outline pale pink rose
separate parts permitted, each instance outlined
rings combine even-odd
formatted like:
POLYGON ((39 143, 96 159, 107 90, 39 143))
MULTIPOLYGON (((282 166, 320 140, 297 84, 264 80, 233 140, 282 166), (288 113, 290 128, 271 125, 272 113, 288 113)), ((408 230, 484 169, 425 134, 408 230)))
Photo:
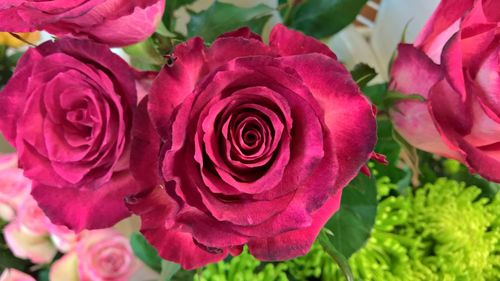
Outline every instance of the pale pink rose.
POLYGON ((50 274, 51 280, 82 281, 123 281, 128 280, 138 267, 138 263, 130 247, 128 239, 111 229, 102 229, 104 230, 86 231, 81 233, 75 249, 53 264, 50 274))
POLYGON ((5 226, 4 232, 4 236, 8 246, 16 257, 23 259, 27 259, 36 264, 40 264, 49 263, 55 257, 57 250, 50 239, 48 233, 44 234, 36 234, 26 229, 17 219, 5 226))
POLYGON ((37 264, 50 263, 58 251, 50 238, 49 227, 53 227, 49 220, 38 206, 36 202, 29 194, 19 206, 17 210, 17 217, 7 225, 4 231, 4 235, 8 246, 12 251, 16 257, 28 259, 37 264))
POLYGON ((24 273, 14 269, 6 269, 2 274, 0 277, 0 281, 34 281, 36 280, 32 277, 24 273))
POLYGON ((128 280, 137 268, 137 264, 129 243, 128 239, 112 230, 109 229, 105 230, 93 231, 82 235, 82 239, 76 248, 79 263, 78 266, 81 281, 89 281, 112 280, 117 281, 124 280, 128 280))
POLYGON ((21 204, 18 209, 17 214, 16 220, 26 232, 28 232, 34 235, 48 235, 48 225, 51 224, 49 220, 44 213, 39 207, 36 201, 29 195, 21 204))
POLYGON ((6 155, 0 155, 0 218, 7 221, 10 221, 14 218, 16 211, 21 203, 29 194, 31 187, 31 181, 25 178, 21 170, 17 168, 17 156, 14 154, 10 154, 6 155))
POLYGON ((78 260, 75 250, 66 254, 61 258, 59 259, 51 266, 49 274, 49 280, 54 281, 60 280, 71 281, 80 281, 78 270, 78 260))
POLYGON ((76 245, 78 236, 75 232, 69 229, 65 226, 60 225, 56 225, 49 223, 48 228, 49 233, 53 243, 58 250, 64 253, 68 252, 74 249, 76 245))

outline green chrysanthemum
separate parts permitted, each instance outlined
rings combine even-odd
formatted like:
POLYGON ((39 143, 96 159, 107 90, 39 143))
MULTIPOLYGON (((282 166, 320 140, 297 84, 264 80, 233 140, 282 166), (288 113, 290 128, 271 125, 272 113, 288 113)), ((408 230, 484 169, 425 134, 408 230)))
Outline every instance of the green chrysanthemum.
MULTIPOLYGON (((365 246, 351 258, 349 262, 356 278, 366 281, 417 280, 431 281, 438 280, 500 280, 500 194, 491 202, 486 198, 480 198, 481 189, 466 186, 453 180, 440 179, 433 184, 428 184, 405 196, 389 196, 398 188, 389 182, 388 178, 383 178, 378 181, 378 191, 381 201, 378 208, 376 223, 371 237, 365 246)), ((321 280, 325 281, 342 280, 341 275, 333 261, 322 249, 319 245, 315 244, 309 254, 303 257, 283 263, 260 263, 245 252, 229 261, 207 267, 203 272, 201 280, 210 281, 243 281, 321 280)))

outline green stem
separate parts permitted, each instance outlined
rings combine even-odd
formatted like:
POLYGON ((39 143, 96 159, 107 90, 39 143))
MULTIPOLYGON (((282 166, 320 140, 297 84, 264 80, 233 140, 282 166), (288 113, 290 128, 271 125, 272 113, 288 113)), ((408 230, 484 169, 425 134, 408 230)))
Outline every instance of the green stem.
POLYGON ((173 22, 174 24, 174 19, 173 21, 175 9, 175 4, 176 0, 169 0, 171 1, 166 1, 171 3, 171 8, 168 10, 169 14, 168 30, 170 30, 170 31, 174 29, 173 22))
POLYGON ((330 242, 327 234, 323 231, 321 231, 318 237, 319 242, 327 253, 332 257, 339 267, 344 276, 346 280, 347 281, 354 281, 354 278, 350 267, 347 260, 330 242))
POLYGON ((283 18, 283 23, 287 26, 289 26, 291 22, 289 21, 291 20, 290 17, 292 12, 294 8, 294 0, 288 0, 287 3, 287 8, 285 12, 285 14, 283 18))

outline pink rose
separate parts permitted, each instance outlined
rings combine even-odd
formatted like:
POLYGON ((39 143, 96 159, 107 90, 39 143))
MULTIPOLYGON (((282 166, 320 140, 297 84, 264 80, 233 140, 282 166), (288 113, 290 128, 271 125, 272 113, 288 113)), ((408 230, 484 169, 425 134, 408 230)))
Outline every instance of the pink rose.
POLYGON ((81 38, 87 38, 99 42, 117 46, 129 45, 144 40, 154 32, 163 15, 165 0, 50 0, 46 1, 26 0, 3 0, 0 4, 0 31, 17 32, 25 32, 37 30, 44 30, 57 35, 69 35, 81 38))
POLYGON ((69 39, 62 39, 55 42, 48 42, 27 51, 19 61, 14 74, 0 94, 0 129, 8 141, 17 148, 20 166, 24 169, 25 176, 33 180, 32 194, 46 214, 55 224, 63 224, 76 231, 86 228, 102 228, 111 226, 118 221, 130 215, 123 202, 124 197, 137 191, 137 186, 128 170, 132 119, 137 101, 135 84, 133 72, 123 60, 111 52, 106 46, 88 41, 69 39))
POLYGON ((13 219, 19 206, 25 199, 28 196, 31 189, 31 181, 23 176, 23 171, 17 168, 17 156, 14 154, 10 154, 6 155, 0 155, 0 219, 7 221, 9 221, 13 219))
POLYGON ((23 259, 27 259, 36 264, 43 264, 51 262, 57 253, 57 250, 50 238, 48 232, 42 233, 34 233, 23 225, 22 221, 14 220, 5 227, 4 234, 5 239, 9 248, 15 256, 23 259))
POLYGON ((130 247, 128 239, 109 229, 102 230, 90 231, 82 233, 82 237, 78 242, 74 251, 68 253, 59 260, 55 262, 51 269, 50 276, 50 280, 83 281, 128 281, 131 275, 136 271, 138 264, 130 247))
POLYGON ((5 269, 0 277, 0 281, 36 281, 34 278, 26 274, 15 269, 5 269))
POLYGON ((401 92, 409 94, 419 94, 426 98, 426 102, 412 101, 404 101, 397 104, 396 109, 391 113, 396 128, 401 135, 417 148, 461 161, 473 171, 492 181, 500 182, 500 0, 443 0, 413 45, 403 44, 399 46, 399 55, 393 66, 391 87, 401 92))
POLYGON ((48 263, 53 259, 58 250, 65 252, 71 250, 75 245, 77 238, 76 234, 63 226, 59 226, 53 225, 38 206, 36 202, 31 196, 27 196, 25 200, 20 205, 17 211, 17 217, 10 223, 5 228, 4 234, 7 244, 16 257, 25 259, 29 259, 34 263, 48 263))
POLYGON ((50 222, 43 212, 39 207, 34 199, 29 195, 20 206, 17 213, 16 221, 20 222, 23 228, 28 232, 35 234, 44 235, 48 234, 48 226, 50 222))
POLYGON ((221 36, 208 49, 201 38, 195 38, 177 46, 173 54, 175 61, 172 66, 165 66, 153 84, 148 98, 141 103, 136 115, 132 159, 134 176, 147 188, 142 193, 127 200, 131 210, 142 217, 142 232, 163 258, 181 264, 184 268, 191 269, 224 259, 230 253, 236 256, 246 243, 252 254, 261 260, 283 260, 306 254, 321 228, 338 208, 343 187, 355 176, 370 157, 376 140, 376 125, 372 108, 346 70, 327 46, 312 38, 278 24, 271 33, 269 46, 264 44, 259 36, 244 28, 221 36))
POLYGON ((68 252, 74 248, 78 239, 78 235, 74 232, 70 230, 66 227, 61 225, 56 225, 49 223, 48 227, 48 231, 50 235, 52 241, 55 246, 59 251, 64 253, 68 252))

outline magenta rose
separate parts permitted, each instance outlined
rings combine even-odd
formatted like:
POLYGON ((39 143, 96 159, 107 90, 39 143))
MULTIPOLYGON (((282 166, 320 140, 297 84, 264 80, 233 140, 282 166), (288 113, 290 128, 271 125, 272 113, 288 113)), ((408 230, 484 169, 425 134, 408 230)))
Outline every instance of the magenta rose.
POLYGON ((27 51, 19 61, 14 74, 0 94, 0 130, 8 141, 17 149, 20 167, 24 170, 24 174, 33 181, 32 194, 49 218, 56 224, 62 224, 78 231, 85 228, 102 228, 110 226, 130 214, 123 202, 124 197, 137 191, 137 186, 129 171, 129 156, 132 120, 137 101, 134 73, 125 61, 110 51, 105 45, 74 39, 63 39, 55 42, 48 42, 27 51))
POLYGON ((271 33, 269 46, 263 43, 260 37, 245 28, 220 36, 208 49, 201 38, 194 38, 176 47, 173 55, 174 65, 164 67, 153 84, 148 99, 141 103, 136 115, 132 159, 134 176, 147 188, 136 196, 128 198, 127 202, 132 211, 142 218, 142 232, 163 258, 181 264, 184 268, 191 269, 224 259, 229 253, 237 255, 246 243, 253 255, 261 260, 285 260, 307 253, 321 228, 338 208, 343 187, 355 176, 370 157, 376 141, 376 125, 372 107, 345 69, 325 44, 278 24, 271 33))
POLYGON ((500 0, 443 0, 413 45, 403 44, 399 46, 399 55, 393 66, 391 88, 407 94, 419 94, 426 98, 426 102, 412 101, 399 102, 392 112, 392 117, 397 131, 413 145, 419 149, 456 159, 466 164, 473 171, 492 181, 500 182, 500 0))
POLYGON ((0 31, 15 32, 27 32, 37 30, 44 30, 57 35, 69 35, 81 38, 85 38, 115 46, 121 46, 133 44, 143 40, 150 36, 155 30, 163 15, 165 0, 49 0, 45 1, 31 0, 3 0, 0 4, 0 31))

